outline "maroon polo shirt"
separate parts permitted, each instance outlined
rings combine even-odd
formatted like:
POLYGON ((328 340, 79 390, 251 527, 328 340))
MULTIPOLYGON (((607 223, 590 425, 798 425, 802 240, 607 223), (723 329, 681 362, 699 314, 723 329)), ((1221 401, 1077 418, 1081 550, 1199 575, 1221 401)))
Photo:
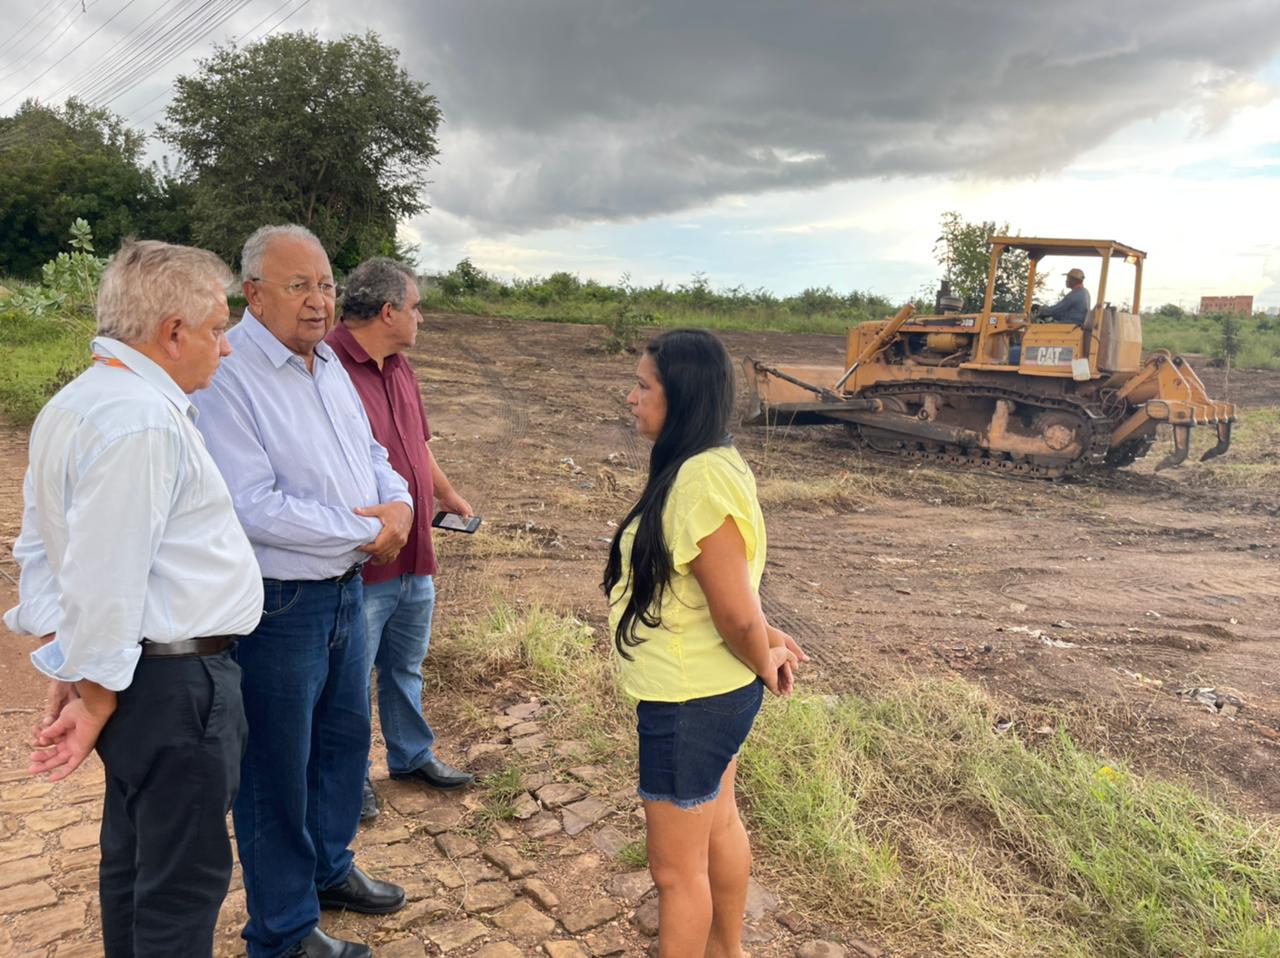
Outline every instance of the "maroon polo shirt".
POLYGON ((404 547, 393 562, 381 566, 365 563, 363 579, 368 584, 380 583, 404 574, 433 575, 438 570, 431 535, 431 520, 434 514, 433 481, 426 444, 431 435, 416 377, 409 362, 399 353, 386 357, 381 369, 340 320, 326 337, 326 341, 339 357, 363 403, 375 439, 386 448, 392 468, 405 479, 414 503, 414 523, 404 547))

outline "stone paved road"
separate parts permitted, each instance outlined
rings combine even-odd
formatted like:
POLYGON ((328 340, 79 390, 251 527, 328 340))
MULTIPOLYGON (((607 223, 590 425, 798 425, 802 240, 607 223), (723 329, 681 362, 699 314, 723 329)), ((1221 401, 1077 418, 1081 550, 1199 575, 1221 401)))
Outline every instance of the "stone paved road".
MULTIPOLYGON (((602 769, 578 765, 567 773, 538 722, 539 703, 524 701, 495 712, 484 741, 471 743, 472 754, 498 757, 507 753, 547 757, 546 770, 524 777, 529 791, 518 804, 517 819, 495 820, 484 811, 484 792, 440 793, 388 779, 385 768, 375 765, 374 780, 384 810, 356 839, 357 862, 369 873, 404 885, 407 907, 391 917, 325 913, 322 924, 332 934, 369 943, 380 958, 425 958, 428 954, 504 958, 537 954, 555 958, 646 954, 657 925, 656 901, 648 871, 623 864, 618 852, 644 834, 638 808, 628 789, 604 792, 602 769)), ((22 770, 0 771, 0 955, 16 958, 86 958, 101 955, 96 891, 102 769, 95 757, 66 782, 53 784, 29 778, 22 770)), ((748 909, 748 934, 756 958, 796 954, 809 940, 790 931, 794 921, 769 892, 754 883, 748 909)), ((245 919, 245 899, 238 868, 219 920, 215 951, 217 958, 244 955, 239 933, 245 919)))

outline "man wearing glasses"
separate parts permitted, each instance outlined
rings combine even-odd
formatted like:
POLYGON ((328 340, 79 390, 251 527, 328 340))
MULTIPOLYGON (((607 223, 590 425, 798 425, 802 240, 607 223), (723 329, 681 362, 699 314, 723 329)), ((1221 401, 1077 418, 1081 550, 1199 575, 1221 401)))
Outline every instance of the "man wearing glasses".
MULTIPOLYGON (((413 273, 400 263, 379 256, 360 265, 347 278, 341 321, 326 339, 350 375, 372 425, 374 436, 387 448, 392 466, 406 481, 415 503, 415 522, 405 548, 391 564, 364 567, 365 619, 368 643, 368 671, 376 667, 379 713, 391 776, 448 791, 471 784, 474 776, 449 766, 434 755, 435 736, 423 713, 421 668, 428 649, 435 594, 433 575, 438 570, 430 533, 435 501, 446 511, 471 516, 471 507, 454 489, 429 449, 431 436, 416 376, 403 351, 415 345, 418 330, 420 293, 413 273)), ((362 820, 379 814, 371 784, 365 780, 362 820)))
POLYGON ((361 572, 364 562, 389 563, 405 544, 414 519, 410 492, 376 442, 351 380, 323 338, 333 324, 336 289, 327 256, 316 237, 299 225, 262 227, 246 240, 240 264, 248 309, 228 338, 234 350, 208 388, 193 397, 200 411, 199 427, 227 485, 262 571, 265 595, 262 622, 238 647, 249 736, 233 813, 249 913, 244 933, 249 958, 362 958, 372 953, 365 946, 328 937, 317 926, 321 907, 385 914, 404 907, 403 889, 368 877, 354 865, 350 844, 357 830, 370 738, 370 719, 361 572))

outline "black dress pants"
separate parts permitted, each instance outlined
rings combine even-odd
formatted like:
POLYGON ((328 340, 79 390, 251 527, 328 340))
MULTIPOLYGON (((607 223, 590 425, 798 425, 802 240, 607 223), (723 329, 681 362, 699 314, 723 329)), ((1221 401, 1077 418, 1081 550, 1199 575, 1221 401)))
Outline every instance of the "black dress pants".
POLYGON ((119 693, 117 709, 100 734, 96 748, 105 766, 106 791, 101 831, 100 898, 105 958, 210 958, 216 918, 228 888, 233 863, 225 819, 237 789, 247 729, 241 698, 239 667, 228 650, 211 656, 141 657, 129 688, 119 693))

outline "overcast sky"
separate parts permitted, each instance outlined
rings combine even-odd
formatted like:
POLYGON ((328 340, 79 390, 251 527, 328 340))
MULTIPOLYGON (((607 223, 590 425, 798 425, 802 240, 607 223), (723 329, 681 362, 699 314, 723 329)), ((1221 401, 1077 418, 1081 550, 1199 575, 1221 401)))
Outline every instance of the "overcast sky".
MULTIPOLYGON (((1077 0, 1067 3, 978 0, 801 2, 585 0, 363 0, 241 0, 240 10, 192 50, 130 86, 110 106, 145 129, 159 119, 171 81, 217 40, 252 39, 273 27, 315 30, 326 38, 373 28, 402 52, 406 68, 435 92, 445 115, 440 156, 428 192, 433 211, 402 227, 420 245, 423 268, 447 268, 465 256, 491 273, 527 276, 564 269, 601 280, 679 283, 702 271, 716 287, 741 284, 789 294, 808 286, 869 289, 902 300, 937 280, 932 247, 942 212, 1009 223, 1024 234, 1111 237, 1149 251, 1145 301, 1196 304, 1201 294, 1254 294, 1261 306, 1280 306, 1280 4, 1275 0, 1077 0)), ((22 96, 53 97, 95 80, 119 38, 185 3, 164 0, 70 0, 0 0, 0 23, 34 26, 20 44, 0 45, 1 113, 11 113, 22 96)))

